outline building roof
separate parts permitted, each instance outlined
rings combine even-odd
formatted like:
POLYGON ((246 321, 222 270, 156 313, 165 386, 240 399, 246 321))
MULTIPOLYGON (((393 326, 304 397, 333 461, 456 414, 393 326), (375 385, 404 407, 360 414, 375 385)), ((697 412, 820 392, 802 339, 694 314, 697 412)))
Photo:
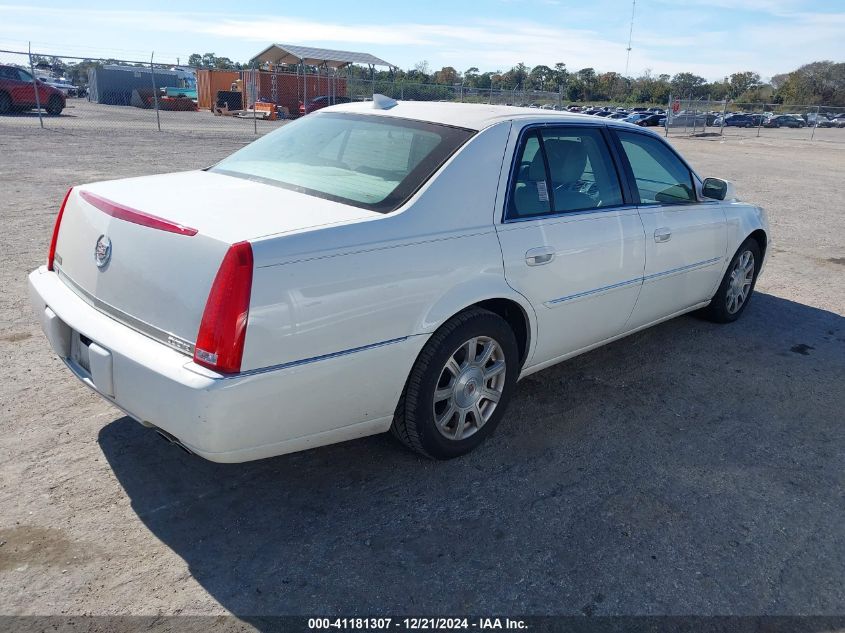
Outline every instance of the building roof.
MULTIPOLYGON (((547 122, 562 122, 592 125, 621 127, 629 129, 633 125, 584 114, 511 106, 448 102, 398 101, 394 107, 387 109, 377 109, 371 100, 338 105, 323 109, 321 112, 345 112, 396 117, 449 125, 474 130, 480 130, 500 122, 512 120, 547 122)), ((636 128, 641 131, 648 128, 636 128)))
MULTIPOLYGON (((151 70, 149 66, 141 66, 119 65, 108 64, 101 67, 103 70, 114 71, 118 71, 138 73, 145 73, 149 74, 151 70)), ((155 75, 166 75, 183 76, 186 71, 178 70, 172 70, 159 68, 155 68, 155 75)), ((95 71, 98 67, 94 67, 95 71)))
POLYGON ((354 52, 276 43, 271 45, 259 53, 253 58, 261 62, 269 62, 275 64, 297 64, 301 63, 314 66, 326 65, 333 68, 340 68, 352 64, 360 64, 395 68, 393 64, 367 53, 354 52))

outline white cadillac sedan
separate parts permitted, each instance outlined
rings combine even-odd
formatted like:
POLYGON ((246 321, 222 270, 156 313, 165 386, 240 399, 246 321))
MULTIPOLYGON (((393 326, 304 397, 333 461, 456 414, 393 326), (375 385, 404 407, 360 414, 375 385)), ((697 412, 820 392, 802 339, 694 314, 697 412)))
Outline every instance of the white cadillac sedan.
POLYGON ((221 463, 253 460, 391 430, 409 448, 436 459, 458 456, 478 446, 502 420, 519 378, 693 309, 722 324, 736 320, 746 308, 768 251, 769 227, 763 209, 737 201, 731 183, 699 176, 659 135, 627 124, 576 114, 470 104, 397 102, 378 96, 371 102, 339 105, 308 115, 258 140, 206 170, 78 185, 69 190, 58 214, 47 264, 29 275, 32 304, 52 347, 77 377, 131 417, 193 453, 221 463))

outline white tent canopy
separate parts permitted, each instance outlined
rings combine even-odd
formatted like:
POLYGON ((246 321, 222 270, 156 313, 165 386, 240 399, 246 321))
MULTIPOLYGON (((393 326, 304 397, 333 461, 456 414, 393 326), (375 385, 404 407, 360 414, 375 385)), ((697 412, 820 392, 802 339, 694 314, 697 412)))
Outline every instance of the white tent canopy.
POLYGON ((391 68, 397 68, 392 64, 368 53, 364 53, 282 44, 273 44, 256 55, 254 59, 261 63, 267 62, 277 65, 286 64, 293 65, 302 64, 310 66, 323 66, 338 69, 353 64, 359 64, 371 66, 381 66, 391 68))

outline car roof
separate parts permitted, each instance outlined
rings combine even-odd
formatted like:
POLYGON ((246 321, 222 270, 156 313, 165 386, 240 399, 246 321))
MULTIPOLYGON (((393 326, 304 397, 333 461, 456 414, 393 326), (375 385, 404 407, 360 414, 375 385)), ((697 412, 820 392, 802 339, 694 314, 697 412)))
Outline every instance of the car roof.
POLYGON ((476 130, 481 130, 501 122, 517 120, 536 122, 551 122, 602 125, 617 125, 626 129, 630 128, 603 117, 599 118, 589 115, 564 111, 545 110, 538 108, 532 108, 497 105, 446 102, 398 101, 395 106, 385 109, 377 108, 371 100, 337 105, 322 109, 321 112, 342 112, 416 120, 476 130))

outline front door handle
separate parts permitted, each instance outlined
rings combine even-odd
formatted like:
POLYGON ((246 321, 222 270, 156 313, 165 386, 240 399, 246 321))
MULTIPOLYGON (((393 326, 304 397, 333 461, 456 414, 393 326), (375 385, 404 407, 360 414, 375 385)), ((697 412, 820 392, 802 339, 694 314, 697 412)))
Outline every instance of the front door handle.
POLYGON ((671 238, 671 230, 666 227, 662 227, 655 230, 654 235, 654 241, 657 243, 661 243, 668 242, 671 238))
POLYGON ((536 247, 528 250, 525 255, 525 260, 528 266, 536 266, 550 263, 555 258, 555 250, 551 247, 536 247))

